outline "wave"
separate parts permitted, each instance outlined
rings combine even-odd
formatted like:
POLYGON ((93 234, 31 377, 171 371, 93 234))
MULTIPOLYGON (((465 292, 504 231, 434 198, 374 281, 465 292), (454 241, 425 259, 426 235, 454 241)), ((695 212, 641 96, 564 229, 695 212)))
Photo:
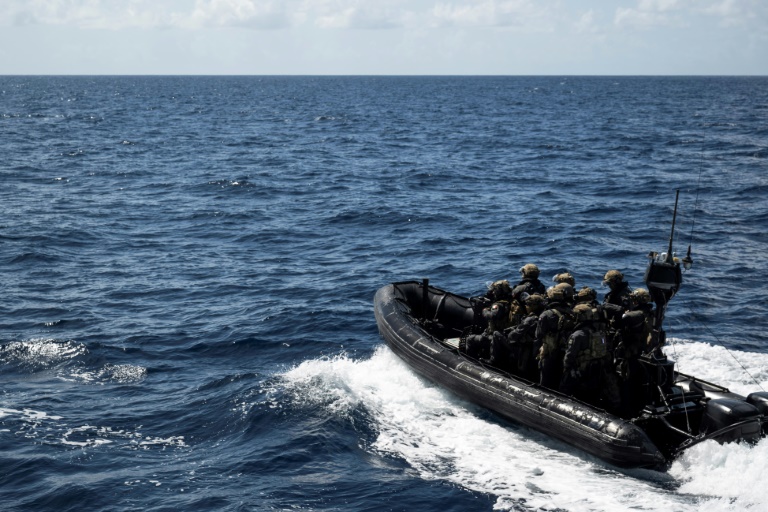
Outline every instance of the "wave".
POLYGON ((111 427, 86 424, 74 426, 65 421, 64 417, 28 408, 19 409, 9 408, 0 408, 0 432, 10 432, 28 439, 37 439, 50 446, 81 447, 96 447, 108 445, 116 448, 143 449, 173 447, 187 447, 184 436, 160 436, 143 434, 141 426, 133 429, 118 429, 111 427))
MULTIPOLYGON (((768 439, 754 446, 701 443, 675 462, 668 473, 640 470, 625 471, 615 468, 535 431, 501 420, 490 413, 458 399, 450 393, 419 378, 387 348, 380 346, 369 359, 355 360, 345 355, 307 361, 281 375, 296 404, 325 407, 330 414, 347 418, 360 407, 366 410, 375 434, 370 450, 383 457, 403 459, 422 479, 444 481, 472 491, 496 496, 495 509, 554 508, 573 511, 590 510, 657 510, 670 509, 682 511, 709 510, 750 510, 768 505, 768 499, 758 491, 738 492, 752 485, 759 490, 759 479, 768 464, 768 439), (746 467, 753 476, 743 481, 746 467)), ((700 343, 685 343, 676 347, 685 366, 726 380, 729 384, 743 382, 738 371, 711 364, 693 368, 692 360, 716 361, 722 358, 717 349, 700 343)), ((767 354, 749 354, 754 363, 766 366, 767 354)))

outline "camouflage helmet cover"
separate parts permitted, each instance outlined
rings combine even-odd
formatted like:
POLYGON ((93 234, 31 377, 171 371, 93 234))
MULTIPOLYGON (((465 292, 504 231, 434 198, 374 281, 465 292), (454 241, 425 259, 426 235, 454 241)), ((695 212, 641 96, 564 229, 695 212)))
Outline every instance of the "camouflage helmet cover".
POLYGON ((624 277, 620 271, 616 270, 610 270, 604 275, 603 283, 606 284, 617 283, 623 281, 624 277))
POLYGON ((557 274, 552 278, 555 283, 567 283, 571 285, 571 286, 575 286, 575 279, 570 272, 565 272, 557 274))
POLYGON ((592 287, 584 286, 576 293, 575 298, 577 303, 589 302, 597 300, 597 293, 592 287))
POLYGON ((640 304, 645 304, 651 302, 651 297, 649 292, 644 288, 636 288, 631 294, 632 299, 635 303, 640 304))
POLYGON ((573 311, 576 317, 579 322, 593 321, 597 316, 597 311, 587 304, 578 304, 574 307, 573 311))
POLYGON ((527 309, 532 310, 543 309, 546 305, 546 297, 540 294, 529 294, 524 300, 527 309))
POLYGON ((566 283, 560 283, 547 289, 547 297, 551 300, 560 301, 564 300, 568 301, 572 299, 574 295, 573 288, 570 284, 566 283))

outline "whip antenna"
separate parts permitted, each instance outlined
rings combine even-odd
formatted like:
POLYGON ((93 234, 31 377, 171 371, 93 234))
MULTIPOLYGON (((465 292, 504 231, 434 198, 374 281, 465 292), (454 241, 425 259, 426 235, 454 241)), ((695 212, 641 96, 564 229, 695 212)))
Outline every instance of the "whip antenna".
POLYGON ((682 260, 683 266, 685 270, 689 270, 693 263, 691 256, 691 248, 694 234, 695 222, 696 215, 698 204, 700 188, 701 176, 702 176, 703 166, 700 164, 699 174, 697 182, 695 202, 692 217, 692 221, 690 238, 686 256, 682 260))

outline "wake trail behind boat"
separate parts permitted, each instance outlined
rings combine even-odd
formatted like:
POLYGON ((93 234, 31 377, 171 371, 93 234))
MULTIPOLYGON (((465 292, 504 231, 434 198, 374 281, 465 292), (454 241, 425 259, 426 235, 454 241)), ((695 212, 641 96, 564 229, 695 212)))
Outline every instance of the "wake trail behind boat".
MULTIPOLYGON (((306 361, 282 375, 297 403, 324 407, 329 413, 343 418, 360 408, 365 409, 374 423, 375 440, 370 447, 383 456, 404 459, 422 479, 446 481, 473 491, 496 496, 495 508, 504 510, 524 508, 561 509, 572 511, 605 510, 753 511, 768 506, 768 497, 759 494, 759 478, 768 468, 768 440, 754 446, 705 442, 692 448, 676 461, 667 474, 646 470, 620 470, 537 432, 493 417, 485 410, 458 399, 450 393, 418 377, 388 348, 380 346, 369 360, 355 360, 346 356, 306 361), (751 468, 748 475, 736 468, 751 468)), ((696 370, 689 361, 720 361, 719 348, 700 343, 678 343, 676 349, 687 370, 696 370)), ((763 368, 763 379, 768 362, 767 354, 739 354, 753 366, 763 368)), ((740 382, 739 367, 714 374, 727 384, 740 382)))

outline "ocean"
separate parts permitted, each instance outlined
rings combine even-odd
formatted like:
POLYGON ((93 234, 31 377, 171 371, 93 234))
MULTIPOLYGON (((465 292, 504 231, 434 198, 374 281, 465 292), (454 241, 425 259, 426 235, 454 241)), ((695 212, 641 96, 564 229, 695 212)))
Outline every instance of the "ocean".
POLYGON ((668 354, 681 370, 743 393, 768 389, 768 77, 385 77, 1 76, 0 86, 0 500, 7 511, 602 511, 766 511, 768 503, 762 476, 768 471, 768 440, 754 445, 703 443, 686 452, 665 472, 619 469, 470 404, 418 377, 385 346, 374 321, 372 299, 377 288, 394 281, 428 278, 434 286, 475 296, 496 278, 517 281, 522 264, 537 263, 545 283, 564 269, 602 295, 601 278, 608 269, 620 269, 632 287, 641 287, 648 253, 668 248, 676 190, 681 193, 673 247, 681 257, 691 245, 694 265, 667 311, 668 354))

